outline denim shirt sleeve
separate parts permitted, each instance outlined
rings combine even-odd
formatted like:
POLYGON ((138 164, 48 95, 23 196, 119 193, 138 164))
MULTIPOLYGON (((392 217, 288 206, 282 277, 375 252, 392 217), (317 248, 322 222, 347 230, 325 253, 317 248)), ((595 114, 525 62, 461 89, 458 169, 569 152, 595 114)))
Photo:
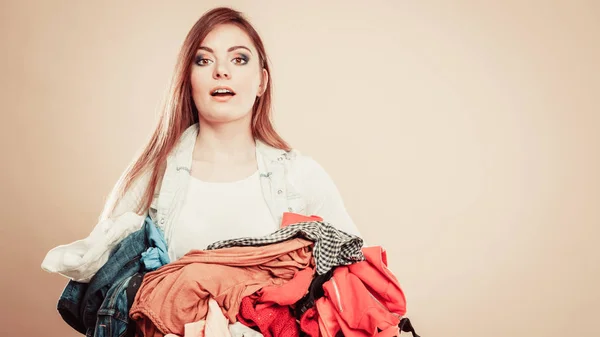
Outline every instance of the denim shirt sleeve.
POLYGON ((351 234, 361 237, 360 232, 349 214, 346 208, 341 195, 336 185, 331 177, 321 165, 313 159, 307 156, 299 155, 294 164, 290 177, 294 186, 304 195, 307 201, 306 215, 316 215, 322 217, 324 221, 329 223, 336 228, 345 232, 351 234))

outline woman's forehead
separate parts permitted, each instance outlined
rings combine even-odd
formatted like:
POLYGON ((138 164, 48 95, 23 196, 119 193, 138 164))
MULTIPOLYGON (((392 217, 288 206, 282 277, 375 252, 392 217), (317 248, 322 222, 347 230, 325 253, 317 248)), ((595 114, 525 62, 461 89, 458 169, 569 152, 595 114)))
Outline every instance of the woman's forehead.
POLYGON ((207 35, 201 44, 201 47, 205 47, 216 52, 219 51, 226 51, 234 46, 245 46, 254 52, 255 48, 251 38, 243 29, 236 25, 232 24, 223 24, 217 26, 211 31, 207 35))

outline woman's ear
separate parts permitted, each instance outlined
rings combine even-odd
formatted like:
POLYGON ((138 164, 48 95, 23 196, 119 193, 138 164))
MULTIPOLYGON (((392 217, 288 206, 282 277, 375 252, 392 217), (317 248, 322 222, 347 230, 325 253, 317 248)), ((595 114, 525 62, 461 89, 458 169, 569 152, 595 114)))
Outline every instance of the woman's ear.
POLYGON ((263 68, 262 71, 262 78, 257 95, 257 97, 259 97, 263 95, 266 90, 269 79, 269 75, 267 70, 263 68))

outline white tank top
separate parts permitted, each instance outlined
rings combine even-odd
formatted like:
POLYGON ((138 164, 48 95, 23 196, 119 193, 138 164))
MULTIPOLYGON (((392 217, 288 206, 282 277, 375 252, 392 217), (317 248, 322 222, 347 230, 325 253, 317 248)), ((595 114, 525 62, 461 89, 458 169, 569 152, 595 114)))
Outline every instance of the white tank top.
POLYGON ((278 229, 279 225, 275 223, 262 193, 259 171, 256 171, 253 175, 242 180, 231 182, 205 182, 191 176, 178 221, 174 226, 171 244, 178 259, 193 249, 205 249, 209 245, 217 241, 242 237, 253 237, 267 235, 278 229))

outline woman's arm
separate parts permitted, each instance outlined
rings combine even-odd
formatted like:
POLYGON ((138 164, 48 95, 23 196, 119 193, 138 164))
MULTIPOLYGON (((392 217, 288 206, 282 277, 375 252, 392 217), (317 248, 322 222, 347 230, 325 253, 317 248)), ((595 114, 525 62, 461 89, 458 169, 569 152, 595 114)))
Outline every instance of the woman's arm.
POLYGON ((88 282, 106 262, 113 247, 119 242, 130 234, 141 228, 146 216, 136 214, 137 207, 150 181, 150 172, 146 172, 136 180, 120 200, 116 203, 116 207, 111 211, 111 206, 117 198, 117 186, 114 187, 105 205, 102 214, 90 234, 84 239, 53 248, 47 254, 41 266, 46 271, 59 274, 79 282, 88 282))
POLYGON ((324 221, 328 222, 338 229, 343 231, 360 237, 361 235, 356 225, 347 211, 340 193, 332 178, 320 164, 310 157, 302 156, 298 156, 297 175, 300 181, 297 183, 297 187, 307 199, 307 205, 306 214, 311 215, 316 215, 322 217, 324 221))

